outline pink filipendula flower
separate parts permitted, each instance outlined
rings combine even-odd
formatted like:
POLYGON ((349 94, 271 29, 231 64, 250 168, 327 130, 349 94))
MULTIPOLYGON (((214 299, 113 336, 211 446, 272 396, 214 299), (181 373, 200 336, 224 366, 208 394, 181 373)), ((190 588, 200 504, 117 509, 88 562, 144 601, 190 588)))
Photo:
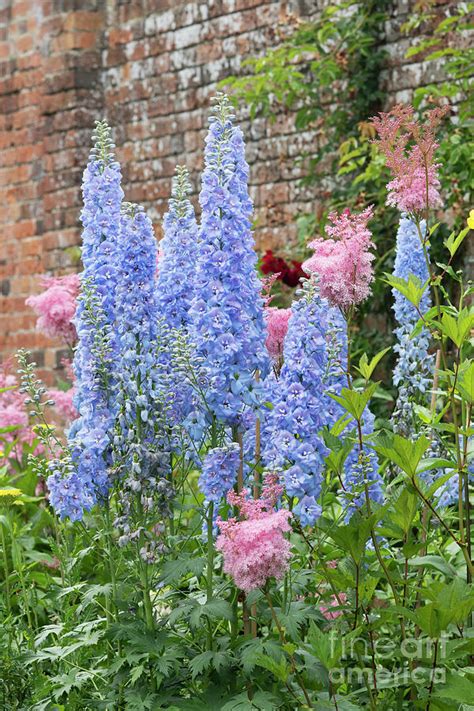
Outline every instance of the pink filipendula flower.
POLYGON ((77 274, 60 277, 43 277, 41 283, 45 290, 40 295, 30 296, 25 303, 32 308, 38 316, 37 328, 47 336, 53 338, 59 338, 69 345, 73 345, 77 336, 75 327, 72 321, 75 315, 77 298, 80 286, 80 280, 77 274))
POLYGON ((423 123, 414 119, 414 110, 411 106, 397 105, 389 113, 381 113, 371 120, 379 136, 376 142, 386 159, 386 163, 394 178, 387 185, 388 193, 387 204, 395 206, 402 212, 414 213, 431 208, 437 207, 442 203, 438 175, 439 164, 434 162, 434 155, 438 144, 435 139, 436 130, 444 117, 450 111, 448 106, 438 107, 426 113, 426 119, 423 123))
POLYGON ((339 608, 347 602, 347 594, 342 592, 337 595, 332 594, 328 606, 321 605, 319 609, 323 616, 328 620, 333 620, 344 614, 344 610, 339 608))
POLYGON ((374 255, 369 251, 373 247, 372 236, 367 224, 373 213, 373 207, 368 207, 363 212, 355 214, 346 209, 339 215, 331 212, 328 217, 330 224, 326 229, 329 239, 318 238, 308 245, 316 251, 314 255, 304 262, 303 269, 308 273, 317 275, 321 295, 329 300, 331 304, 345 310, 364 301, 370 293, 370 285, 373 279, 373 265, 374 255))
POLYGON ((74 387, 73 387, 66 391, 55 389, 49 389, 47 395, 49 399, 54 400, 54 408, 61 418, 68 422, 72 421, 78 417, 78 413, 74 405, 73 400, 76 391, 74 387))
MULTIPOLYGON (((0 389, 9 388, 0 393, 0 428, 16 427, 11 431, 0 434, 0 465, 8 464, 13 460, 21 461, 23 456, 23 447, 32 445, 35 439, 35 434, 29 425, 28 414, 25 395, 19 391, 16 377, 8 372, 8 363, 0 367, 0 389)), ((34 452, 40 454, 39 446, 34 452)))
POLYGON ((68 358, 64 357, 62 357, 60 363, 61 361, 61 366, 64 368, 67 379, 73 382, 75 377, 74 375, 73 364, 72 360, 68 358))
POLYGON ((274 507, 283 490, 276 475, 270 473, 265 479, 262 495, 259 499, 250 499, 248 490, 244 489, 238 494, 233 491, 228 492, 227 499, 229 504, 239 509, 242 520, 231 518, 225 522, 218 517, 217 522, 220 532, 216 546, 224 555, 224 571, 232 576, 237 587, 247 592, 264 586, 269 578, 281 579, 288 567, 290 556, 290 543, 284 534, 291 529, 289 521, 292 515, 289 511, 282 509, 276 511, 274 507))
POLYGON ((267 330, 266 347, 272 359, 277 362, 281 361, 283 354, 283 346, 285 337, 288 329, 288 324, 292 313, 291 308, 283 309, 272 307, 266 307, 264 313, 266 322, 267 330))

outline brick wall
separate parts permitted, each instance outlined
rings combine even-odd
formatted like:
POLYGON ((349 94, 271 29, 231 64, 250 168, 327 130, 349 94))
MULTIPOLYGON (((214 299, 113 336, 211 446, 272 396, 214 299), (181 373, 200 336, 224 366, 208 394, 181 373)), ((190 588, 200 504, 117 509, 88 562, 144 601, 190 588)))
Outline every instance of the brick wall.
MULTIPOLYGON (((306 19, 328 0, 40 0, 0 0, 0 328, 0 354, 4 359, 22 345, 34 350, 36 360, 51 380, 61 358, 57 348, 34 330, 35 317, 24 304, 25 297, 39 290, 37 274, 64 274, 74 269, 79 234, 80 182, 89 149, 93 120, 106 116, 115 129, 118 156, 123 165, 126 199, 145 205, 160 234, 160 218, 165 210, 175 163, 186 163, 197 189, 210 98, 220 79, 240 71, 243 60, 277 44, 276 28, 287 12, 306 19)), ((251 171, 251 189, 256 208, 256 237, 259 248, 282 247, 295 237, 294 215, 315 208, 318 196, 299 185, 300 171, 293 158, 313 140, 311 134, 295 134, 291 115, 279 115, 273 124, 260 119, 245 127, 251 171)), ((410 99, 411 91, 421 81, 430 80, 423 65, 402 61, 405 46, 399 28, 414 2, 396 0, 385 32, 390 58, 383 77, 389 101, 410 99)))

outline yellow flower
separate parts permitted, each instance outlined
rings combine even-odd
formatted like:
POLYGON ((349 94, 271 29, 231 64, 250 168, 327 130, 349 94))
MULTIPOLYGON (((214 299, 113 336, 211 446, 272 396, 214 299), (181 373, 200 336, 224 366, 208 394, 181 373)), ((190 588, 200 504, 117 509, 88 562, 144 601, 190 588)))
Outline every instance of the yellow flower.
POLYGON ((474 230, 474 209, 470 211, 469 216, 467 220, 467 224, 470 229, 473 230, 474 230))
POLYGON ((0 506, 8 506, 12 503, 23 494, 19 489, 15 488, 6 488, 4 489, 0 489, 0 506))

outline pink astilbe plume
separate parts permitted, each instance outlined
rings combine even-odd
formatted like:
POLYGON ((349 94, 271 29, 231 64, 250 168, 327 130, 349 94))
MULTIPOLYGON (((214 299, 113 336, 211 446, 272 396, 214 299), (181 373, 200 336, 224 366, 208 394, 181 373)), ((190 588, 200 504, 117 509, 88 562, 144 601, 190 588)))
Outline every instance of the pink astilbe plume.
POLYGON ((376 142, 386 159, 386 163, 393 175, 393 180, 387 184, 388 193, 387 204, 395 206, 402 212, 414 213, 441 205, 440 186, 438 175, 439 164, 434 162, 434 155, 438 144, 435 139, 436 130, 450 107, 438 107, 427 112, 425 122, 421 123, 414 118, 414 109, 410 106, 398 105, 387 113, 382 113, 371 119, 379 137, 376 142))
POLYGON ((248 490, 244 489, 238 494, 233 491, 228 492, 227 499, 229 504, 237 507, 243 520, 231 518, 227 521, 218 518, 217 522, 220 532, 216 546, 224 555, 224 571, 232 576, 237 587, 247 592, 264 586, 269 578, 281 579, 288 567, 290 556, 290 543, 283 535, 290 530, 289 518, 293 515, 289 511, 282 509, 275 511, 274 506, 284 487, 279 486, 277 475, 269 474, 265 479, 262 495, 259 499, 250 498, 248 490))
POLYGON ((374 255, 369 251, 373 247, 372 236, 367 224, 373 213, 373 207, 368 207, 363 212, 355 214, 346 209, 339 215, 330 212, 328 219, 331 224, 326 229, 329 239, 318 238, 308 245, 316 251, 314 255, 304 262, 303 268, 306 272, 317 275, 321 295, 329 300, 331 304, 345 310, 364 301, 370 293, 370 285, 373 279, 373 265, 374 255))
POLYGON ((264 312, 267 330, 266 347, 272 359, 279 364, 283 355, 283 346, 285 337, 288 329, 288 325, 292 312, 290 308, 284 309, 273 307, 266 307, 264 312))
POLYGON ((76 309, 76 302, 80 286, 79 276, 76 274, 59 277, 43 277, 40 284, 46 289, 40 295, 30 296, 25 303, 32 308, 39 317, 37 321, 37 328, 47 336, 53 338, 59 338, 70 346, 74 344, 76 337, 76 330, 73 321, 76 309))

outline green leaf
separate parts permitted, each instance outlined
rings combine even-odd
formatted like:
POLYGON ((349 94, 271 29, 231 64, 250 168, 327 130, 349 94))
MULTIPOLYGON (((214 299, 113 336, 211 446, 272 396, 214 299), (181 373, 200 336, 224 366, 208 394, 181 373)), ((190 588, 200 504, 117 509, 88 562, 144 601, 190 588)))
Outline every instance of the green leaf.
POLYGON ((314 654, 328 671, 337 666, 342 655, 342 643, 340 638, 329 632, 324 632, 313 622, 311 621, 307 636, 309 644, 314 654))
POLYGON ((368 359, 366 352, 362 355, 359 361, 359 365, 357 369, 366 380, 369 380, 373 372, 378 364, 385 354, 392 349, 388 347, 378 352, 371 360, 369 364, 368 359))
POLYGON ((450 563, 440 556, 431 555, 412 557, 408 562, 409 566, 434 568, 449 578, 453 578, 457 575, 457 571, 450 563))
POLYGON ((212 661, 214 652, 209 650, 201 653, 197 655, 189 661, 189 666, 191 670, 193 680, 212 665, 212 661))
POLYGON ((468 403, 472 404, 474 401, 474 361, 469 360, 464 362, 457 379, 456 388, 459 393, 468 403))
POLYGON ((419 463, 423 455, 430 446, 430 440, 423 435, 413 442, 397 434, 380 434, 373 442, 374 449, 394 463, 407 474, 412 478, 415 477, 419 463))
POLYGON ((408 281, 390 274, 385 274, 385 280, 390 286, 398 291, 411 303, 418 308, 422 297, 428 287, 428 280, 424 284, 415 276, 410 273, 408 281))
POLYGON ((333 392, 328 394, 335 400, 356 420, 360 420, 367 404, 373 395, 377 387, 378 383, 372 383, 361 392, 353 389, 346 388, 342 388, 339 395, 335 395, 333 392))
POLYGON ((261 667, 269 671, 279 680, 284 683, 287 681, 290 673, 290 669, 286 661, 283 657, 278 661, 264 654, 258 654, 255 660, 257 666, 261 667))
POLYGON ((449 252, 451 257, 453 257, 461 245, 463 241, 471 229, 468 227, 464 229, 456 236, 453 231, 449 236, 444 242, 445 247, 447 248, 449 252))
POLYGON ((445 685, 437 684, 434 688, 433 699, 449 699, 458 703, 472 704, 474 697, 474 677, 469 674, 461 675, 460 673, 448 672, 445 685))

